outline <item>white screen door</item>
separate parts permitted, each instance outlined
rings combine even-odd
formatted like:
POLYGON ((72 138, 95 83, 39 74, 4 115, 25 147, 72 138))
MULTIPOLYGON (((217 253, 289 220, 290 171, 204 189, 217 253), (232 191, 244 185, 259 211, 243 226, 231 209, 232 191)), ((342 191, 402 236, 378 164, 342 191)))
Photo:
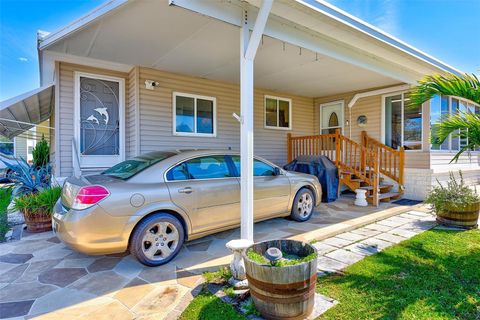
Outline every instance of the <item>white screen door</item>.
POLYGON ((343 121, 344 107, 344 101, 338 101, 334 102, 320 105, 321 118, 320 121, 320 130, 321 134, 335 133, 335 131, 338 127, 343 133, 343 127, 344 119, 343 121))

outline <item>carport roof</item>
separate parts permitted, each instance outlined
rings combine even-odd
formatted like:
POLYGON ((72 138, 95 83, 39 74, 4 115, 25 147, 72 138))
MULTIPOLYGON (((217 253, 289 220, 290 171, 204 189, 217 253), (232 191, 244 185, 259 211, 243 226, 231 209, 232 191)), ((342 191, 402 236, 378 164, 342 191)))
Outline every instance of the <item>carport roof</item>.
POLYGON ((54 99, 54 85, 52 84, 34 90, 4 101, 0 103, 0 134, 8 138, 12 138, 19 135, 44 121, 50 118, 53 109, 54 99))

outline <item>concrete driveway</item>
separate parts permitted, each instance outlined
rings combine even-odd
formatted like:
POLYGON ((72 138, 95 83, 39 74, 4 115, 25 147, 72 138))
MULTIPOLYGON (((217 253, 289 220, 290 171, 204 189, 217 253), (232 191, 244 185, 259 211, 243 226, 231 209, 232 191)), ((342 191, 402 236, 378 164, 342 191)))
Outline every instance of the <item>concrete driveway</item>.
MULTIPOLYGON (((149 319, 176 318, 192 298, 192 291, 199 290, 202 279, 201 274, 205 271, 215 269, 230 262, 230 252, 224 247, 228 241, 239 238, 240 229, 233 229, 187 243, 176 258, 168 264, 153 269, 140 264, 127 253, 103 256, 88 256, 73 251, 64 245, 50 232, 38 234, 25 234, 21 240, 0 244, 0 318, 31 319, 82 319, 86 318, 105 319, 149 319)), ((374 221, 410 210, 411 208, 384 204, 379 208, 361 208, 351 205, 352 199, 340 199, 331 204, 324 204, 316 210, 313 218, 304 224, 281 218, 270 220, 255 224, 255 241, 279 238, 297 238, 307 241, 326 238, 334 235, 374 221)))

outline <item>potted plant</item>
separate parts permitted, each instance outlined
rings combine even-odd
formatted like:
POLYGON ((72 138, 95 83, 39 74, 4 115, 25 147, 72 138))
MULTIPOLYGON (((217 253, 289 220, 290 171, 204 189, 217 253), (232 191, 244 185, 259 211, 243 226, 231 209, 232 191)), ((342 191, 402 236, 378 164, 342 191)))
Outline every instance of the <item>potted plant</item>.
POLYGON ((24 194, 13 199, 14 204, 13 208, 21 212, 24 216, 28 232, 42 232, 51 230, 52 228, 51 216, 53 211, 54 206, 61 194, 62 188, 60 187, 49 187, 37 192, 24 194))
POLYGON ((315 287, 317 278, 317 250, 312 246, 303 242, 291 240, 272 240, 255 244, 246 249, 243 255, 250 293, 255 307, 265 319, 305 319, 312 313, 314 306, 315 287))
POLYGON ((434 187, 429 193, 425 202, 432 205, 432 211, 437 215, 437 221, 441 224, 463 228, 467 229, 476 228, 478 224, 480 205, 480 198, 478 194, 464 183, 462 172, 460 170, 459 174, 460 180, 455 179, 454 173, 450 172, 450 178, 445 187, 438 182, 438 186, 434 187))

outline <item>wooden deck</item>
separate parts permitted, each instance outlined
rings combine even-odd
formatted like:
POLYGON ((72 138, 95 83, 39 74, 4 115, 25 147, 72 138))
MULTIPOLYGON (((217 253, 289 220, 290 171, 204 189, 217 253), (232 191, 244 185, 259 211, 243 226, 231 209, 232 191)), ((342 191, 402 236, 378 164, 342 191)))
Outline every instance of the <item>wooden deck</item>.
POLYGON ((301 155, 324 155, 334 162, 338 169, 340 182, 353 191, 360 188, 367 189, 367 200, 377 207, 380 201, 389 201, 400 198, 404 190, 404 175, 405 153, 403 147, 398 150, 393 149, 368 136, 366 132, 362 132, 360 142, 356 142, 341 134, 338 128, 335 133, 318 135, 293 137, 289 132, 287 136, 288 163, 301 155))

